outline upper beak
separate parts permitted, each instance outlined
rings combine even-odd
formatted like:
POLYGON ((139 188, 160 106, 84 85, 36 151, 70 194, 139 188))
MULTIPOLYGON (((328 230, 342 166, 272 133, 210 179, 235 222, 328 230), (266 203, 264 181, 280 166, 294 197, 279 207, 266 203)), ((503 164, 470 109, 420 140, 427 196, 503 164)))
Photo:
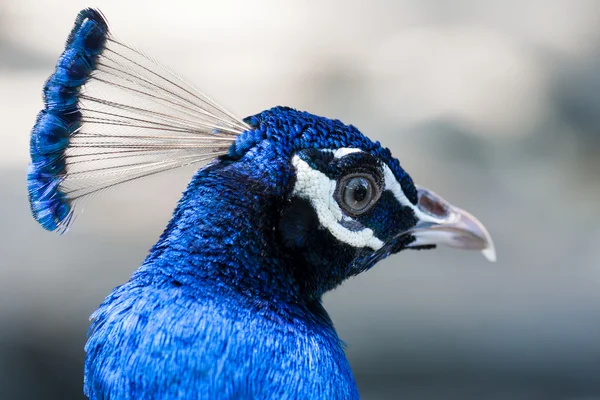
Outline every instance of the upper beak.
POLYGON ((419 221, 408 233, 415 237, 414 241, 407 246, 410 247, 440 244, 467 250, 480 250, 487 259, 492 262, 496 262, 496 252, 491 236, 481 222, 469 213, 457 207, 451 205, 438 195, 426 189, 418 187, 418 202, 415 213, 419 221))

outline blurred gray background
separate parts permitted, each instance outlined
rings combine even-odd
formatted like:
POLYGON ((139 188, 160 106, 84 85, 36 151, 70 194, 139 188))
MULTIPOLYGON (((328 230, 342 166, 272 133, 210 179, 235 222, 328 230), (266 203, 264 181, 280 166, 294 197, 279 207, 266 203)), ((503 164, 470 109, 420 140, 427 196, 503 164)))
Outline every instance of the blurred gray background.
POLYGON ((83 348, 89 315, 113 287, 127 280, 161 232, 193 171, 187 169, 111 191, 89 201, 70 232, 62 237, 43 231, 29 215, 25 184, 29 132, 41 103, 41 87, 53 68, 78 10, 88 5, 99 7, 108 18, 114 34, 163 61, 238 115, 245 116, 281 104, 340 119, 389 146, 418 184, 431 188, 482 219, 495 239, 499 261, 490 265, 480 254, 443 249, 427 252, 406 252, 381 263, 378 267, 327 295, 325 301, 342 338, 348 343, 348 353, 363 399, 600 399, 600 17, 599 0, 503 0, 251 1, 68 1, 1 0, 0 5, 0 114, 3 122, 0 161, 0 399, 82 399, 83 348))

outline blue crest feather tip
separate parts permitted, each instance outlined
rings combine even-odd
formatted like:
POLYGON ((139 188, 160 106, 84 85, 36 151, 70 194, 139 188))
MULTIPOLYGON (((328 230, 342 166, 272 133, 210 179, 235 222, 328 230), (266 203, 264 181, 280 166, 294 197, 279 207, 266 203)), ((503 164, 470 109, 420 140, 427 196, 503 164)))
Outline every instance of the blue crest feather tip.
POLYGON ((72 135, 76 133, 80 122, 81 114, 78 108, 78 98, 81 86, 84 85, 94 70, 97 57, 102 52, 108 36, 108 26, 101 13, 93 9, 86 9, 80 12, 66 43, 65 49, 59 59, 55 71, 45 83, 43 94, 45 108, 39 113, 35 124, 31 132, 30 146, 31 162, 28 170, 27 181, 31 210, 36 220, 46 229, 63 231, 67 228, 72 216, 70 201, 67 195, 61 191, 60 184, 65 172, 64 156, 72 135))

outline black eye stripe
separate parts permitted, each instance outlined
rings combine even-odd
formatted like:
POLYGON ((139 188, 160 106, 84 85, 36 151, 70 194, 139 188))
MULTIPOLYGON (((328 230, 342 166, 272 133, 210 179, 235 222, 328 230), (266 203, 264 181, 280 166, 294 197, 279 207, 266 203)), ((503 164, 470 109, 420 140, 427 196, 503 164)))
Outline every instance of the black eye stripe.
POLYGON ((328 172, 332 172, 331 171, 332 164, 335 160, 333 152, 329 151, 324 151, 317 149, 306 149, 297 153, 298 156, 309 165, 312 169, 317 170, 323 173, 329 177, 328 172))

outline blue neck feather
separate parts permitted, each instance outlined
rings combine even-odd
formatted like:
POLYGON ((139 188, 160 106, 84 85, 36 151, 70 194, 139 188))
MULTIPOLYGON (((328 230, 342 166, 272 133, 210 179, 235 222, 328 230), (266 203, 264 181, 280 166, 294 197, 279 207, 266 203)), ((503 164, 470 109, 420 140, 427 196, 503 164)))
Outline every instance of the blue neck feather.
POLYGON ((159 274, 168 276, 191 288, 214 291, 219 294, 228 294, 232 291, 250 298, 259 298, 277 303, 296 303, 302 300, 290 268, 286 265, 287 257, 278 247, 273 245, 276 241, 273 227, 281 208, 278 193, 273 190, 270 182, 265 182, 264 176, 257 176, 252 163, 220 161, 198 172, 180 201, 172 219, 138 274, 159 274))

